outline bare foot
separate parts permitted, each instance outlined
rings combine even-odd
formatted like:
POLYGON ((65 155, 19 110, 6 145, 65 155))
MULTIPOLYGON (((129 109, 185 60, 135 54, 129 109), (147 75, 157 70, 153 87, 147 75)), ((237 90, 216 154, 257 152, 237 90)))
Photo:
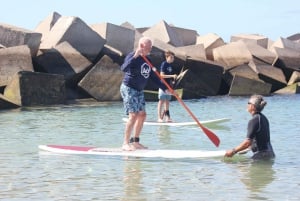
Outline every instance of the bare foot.
POLYGON ((122 150, 125 151, 133 151, 137 149, 134 147, 134 146, 127 143, 128 144, 123 144, 122 146, 122 150))
POLYGON ((146 147, 138 142, 133 142, 132 144, 135 149, 148 149, 148 147, 146 147))
POLYGON ((168 118, 170 119, 167 119, 167 122, 173 122, 172 119, 168 118))
POLYGON ((161 123, 164 122, 162 118, 161 120, 160 118, 156 121, 161 123))

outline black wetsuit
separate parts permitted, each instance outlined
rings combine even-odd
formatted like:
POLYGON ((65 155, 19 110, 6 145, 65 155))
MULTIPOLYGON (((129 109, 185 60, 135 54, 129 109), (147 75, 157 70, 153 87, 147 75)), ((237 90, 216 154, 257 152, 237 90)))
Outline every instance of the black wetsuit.
POLYGON ((256 113, 248 123, 247 138, 251 140, 251 148, 254 154, 252 157, 254 159, 267 159, 274 158, 275 156, 270 140, 270 135, 269 122, 267 118, 261 113, 256 113))

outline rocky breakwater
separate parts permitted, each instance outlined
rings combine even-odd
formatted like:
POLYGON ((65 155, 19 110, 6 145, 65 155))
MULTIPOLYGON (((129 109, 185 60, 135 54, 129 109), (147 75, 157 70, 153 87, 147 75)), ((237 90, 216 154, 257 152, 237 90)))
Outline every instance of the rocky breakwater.
MULTIPOLYGON (((138 39, 143 36, 150 37, 153 41, 153 47, 150 57, 154 65, 159 67, 164 58, 164 51, 169 50, 175 52, 175 60, 173 64, 175 71, 179 75, 174 86, 183 90, 182 99, 195 99, 207 96, 224 95, 237 96, 257 93, 267 95, 274 93, 299 93, 300 81, 300 37, 296 34, 287 38, 280 38, 276 41, 272 41, 266 37, 256 34, 239 34, 231 36, 231 41, 227 43, 216 34, 211 33, 204 35, 200 35, 194 30, 174 26, 167 23, 163 20, 150 27, 136 28, 128 22, 119 25, 103 22, 98 24, 88 25, 78 17, 62 16, 55 11, 38 24, 35 30, 29 30, 0 22, 0 110, 25 106, 59 104, 64 104, 71 100, 86 98, 93 98, 98 101, 121 101, 119 87, 123 76, 120 67, 126 55, 135 49, 138 39)), ((149 81, 146 90, 157 90, 157 87, 149 81)))

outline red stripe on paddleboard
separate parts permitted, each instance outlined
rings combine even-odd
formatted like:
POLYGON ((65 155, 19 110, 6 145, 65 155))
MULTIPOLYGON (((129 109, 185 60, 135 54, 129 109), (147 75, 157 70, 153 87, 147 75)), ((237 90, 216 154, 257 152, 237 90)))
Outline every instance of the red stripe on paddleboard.
POLYGON ((89 147, 79 146, 75 146, 59 145, 46 145, 49 147, 54 148, 67 150, 82 151, 90 151, 88 150, 93 149, 97 147, 89 147))

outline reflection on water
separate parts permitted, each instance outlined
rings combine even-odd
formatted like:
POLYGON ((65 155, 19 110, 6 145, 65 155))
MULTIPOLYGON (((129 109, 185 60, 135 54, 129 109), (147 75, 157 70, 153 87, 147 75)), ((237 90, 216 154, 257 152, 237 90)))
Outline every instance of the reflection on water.
POLYGON ((248 199, 261 200, 269 200, 273 196, 267 193, 269 188, 272 184, 276 180, 277 176, 273 166, 276 159, 267 161, 255 161, 250 158, 253 153, 245 155, 237 155, 232 158, 224 158, 224 161, 229 167, 232 171, 229 175, 240 178, 241 183, 245 186, 248 191, 247 195, 248 199))
POLYGON ((272 184, 272 183, 276 177, 275 172, 273 169, 274 160, 270 160, 268 161, 253 161, 247 162, 237 166, 237 169, 242 173, 240 178, 242 182, 251 193, 250 198, 268 200, 268 196, 263 198, 260 194, 260 192, 264 191, 268 186, 272 184))
POLYGON ((230 127, 229 127, 224 124, 209 124, 204 126, 212 130, 223 130, 230 131, 231 130, 230 127))
POLYGON ((157 135, 159 142, 161 142, 163 144, 170 144, 172 138, 171 134, 172 136, 172 133, 169 128, 169 126, 158 126, 157 128, 158 132, 157 135))
POLYGON ((140 185, 143 183, 142 180, 143 179, 141 171, 141 161, 137 160, 129 160, 128 158, 128 160, 124 162, 124 171, 123 182, 124 192, 124 196, 121 200, 127 201, 134 200, 147 200, 141 196, 141 192, 143 192, 143 185, 140 185))

